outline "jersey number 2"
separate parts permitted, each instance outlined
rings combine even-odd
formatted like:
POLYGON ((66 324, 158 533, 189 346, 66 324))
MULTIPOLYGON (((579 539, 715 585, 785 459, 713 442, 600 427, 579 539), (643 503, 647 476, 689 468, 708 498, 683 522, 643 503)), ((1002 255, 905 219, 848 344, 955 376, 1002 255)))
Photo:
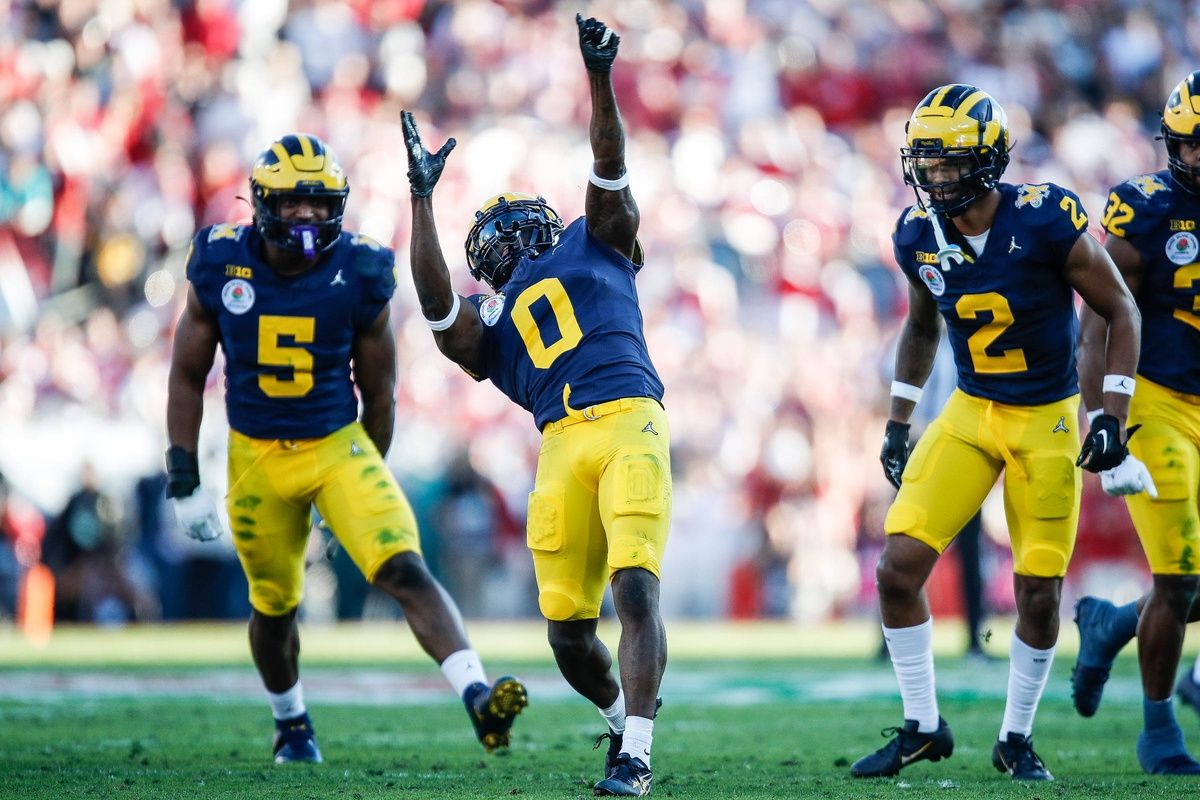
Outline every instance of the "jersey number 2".
POLYGON ((976 374, 998 374, 1022 372, 1027 369, 1026 359, 1022 349, 1016 348, 1003 351, 1000 355, 989 354, 987 350, 1015 320, 1006 297, 995 292, 988 293, 963 295, 956 303, 955 309, 960 319, 975 319, 980 312, 990 312, 992 320, 980 328, 968 338, 968 345, 976 374))
POLYGON ((525 345, 530 358, 537 369, 548 369, 559 356, 577 346, 582 338, 582 333, 572 304, 559 278, 546 278, 530 286, 519 295, 511 313, 511 318, 525 345), (547 347, 531 310, 533 304, 544 298, 548 301, 559 330, 559 338, 547 347))
POLYGON ((280 345, 280 337, 289 336, 295 344, 310 344, 314 341, 315 321, 314 317, 296 317, 264 315, 259 318, 258 343, 258 363, 263 366, 290 367, 292 371, 292 378, 282 378, 275 375, 260 374, 258 378, 259 388, 270 398, 296 398, 306 396, 313 388, 313 358, 310 352, 302 347, 280 345))

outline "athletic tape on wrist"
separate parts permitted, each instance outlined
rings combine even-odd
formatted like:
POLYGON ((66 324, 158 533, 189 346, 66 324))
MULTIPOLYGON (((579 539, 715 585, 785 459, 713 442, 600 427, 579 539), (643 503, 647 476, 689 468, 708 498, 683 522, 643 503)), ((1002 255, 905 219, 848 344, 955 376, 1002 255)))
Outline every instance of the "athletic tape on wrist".
POLYGON ((599 176, 595 173, 594 166, 590 169, 589 178, 589 182, 602 189, 613 191, 618 191, 625 188, 629 185, 629 175, 628 171, 624 172, 621 176, 615 179, 607 179, 599 176))
POLYGON ((1133 396, 1136 383, 1134 378, 1122 375, 1114 374, 1109 374, 1104 376, 1103 383, 1103 392, 1107 393, 1109 392, 1133 396))
POLYGON ((915 403, 919 402, 923 393, 923 389, 917 386, 899 381, 894 380, 891 384, 890 395, 896 397, 908 400, 915 403))
POLYGON ((440 332, 445 330, 452 326, 457 317, 461 305, 460 298, 456 292, 453 296, 452 306, 449 312, 443 319, 435 321, 425 319, 431 330, 440 332))

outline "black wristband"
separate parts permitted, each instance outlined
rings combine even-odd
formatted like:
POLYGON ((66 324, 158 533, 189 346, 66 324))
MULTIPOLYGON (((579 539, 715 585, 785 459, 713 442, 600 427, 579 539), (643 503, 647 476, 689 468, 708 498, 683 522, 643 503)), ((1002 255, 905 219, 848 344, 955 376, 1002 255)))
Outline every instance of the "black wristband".
POLYGON ((168 479, 166 490, 167 498, 180 498, 190 496, 200 484, 197 455, 179 446, 171 446, 166 452, 166 460, 168 479))

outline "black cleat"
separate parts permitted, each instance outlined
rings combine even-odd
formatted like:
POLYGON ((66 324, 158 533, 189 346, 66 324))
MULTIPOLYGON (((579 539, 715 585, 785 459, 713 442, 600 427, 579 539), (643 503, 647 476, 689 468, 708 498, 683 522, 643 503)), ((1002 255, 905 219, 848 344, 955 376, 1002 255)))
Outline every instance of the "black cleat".
POLYGON ((488 753, 510 745, 510 731, 515 718, 528 704, 526 687, 516 678, 509 675, 497 679, 491 687, 481 683, 469 688, 464 696, 464 702, 478 738, 488 753))
POLYGON ((603 779, 594 785, 594 796, 648 796, 651 790, 652 770, 638 758, 625 754, 618 754, 613 770, 603 779))
POLYGON ((315 734, 310 716, 307 712, 296 717, 285 720, 276 720, 273 744, 274 760, 276 764, 291 763, 323 763, 323 758, 315 740, 315 734))
POLYGON ((1090 717, 1096 713, 1101 702, 1103 691, 1117 654, 1126 643, 1117 640, 1111 629, 1110 619, 1117 608, 1112 603, 1095 597, 1085 596, 1076 602, 1074 620, 1078 629, 1080 643, 1078 655, 1071 674, 1071 691, 1074 707, 1081 716, 1090 717))
MULTIPOLYGON (((603 741, 608 740, 608 747, 606 755, 604 772, 605 778, 609 778, 616 767, 618 757, 623 745, 623 733, 614 732, 610 727, 608 732, 600 735, 595 741, 593 750, 598 749, 603 741)), ((657 697, 654 718, 656 719, 657 715, 663 704, 662 697, 657 697)))
POLYGON ((1007 741, 997 741, 992 752, 992 762, 997 771, 1009 773, 1013 780, 1034 781, 1052 781, 1053 777, 1032 747, 1031 738, 1011 731, 1007 737, 1007 741))
POLYGON ((855 761, 851 768, 851 776, 861 778, 891 777, 898 774, 902 768, 921 760, 939 761, 952 755, 954 746, 952 733, 946 721, 939 717, 937 730, 931 733, 917 732, 917 720, 905 720, 903 726, 883 729, 880 734, 885 737, 892 736, 892 740, 882 748, 855 761))

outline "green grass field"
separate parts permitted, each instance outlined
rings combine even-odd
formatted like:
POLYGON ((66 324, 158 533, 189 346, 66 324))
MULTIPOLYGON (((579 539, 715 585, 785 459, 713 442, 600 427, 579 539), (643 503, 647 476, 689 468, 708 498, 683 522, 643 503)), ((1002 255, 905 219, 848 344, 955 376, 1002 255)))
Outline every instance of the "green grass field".
MULTIPOLYGON (((61 629, 47 648, 32 647, 11 632, 0 632, 0 798, 134 797, 155 798, 589 798, 604 756, 591 743, 604 729, 601 719, 557 677, 539 626, 474 624, 473 636, 493 675, 513 670, 529 682, 532 704, 518 722, 512 749, 504 755, 485 755, 472 737, 466 715, 401 625, 304 630, 303 677, 325 760, 324 766, 271 766, 270 719, 247 654, 244 626, 192 626, 114 631, 61 629)), ((787 625, 671 625, 672 659, 663 688, 665 705, 655 729, 655 796, 689 798, 851 798, 951 796, 960 798, 1195 797, 1196 782, 1146 777, 1136 764, 1132 746, 1140 726, 1140 695, 1132 651, 1119 661, 1104 705, 1096 719, 1081 720, 1070 707, 1068 677, 1075 647, 1073 626, 1065 625, 1055 672, 1035 728, 1035 744, 1058 780, 1048 785, 1023 786, 992 770, 989 751, 1002 715, 1006 662, 979 665, 956 658, 953 637, 937 639, 940 707, 955 731, 956 751, 949 761, 917 764, 894 780, 856 781, 847 776, 850 761, 883 743, 879 730, 901 720, 891 667, 872 658, 877 628, 864 623, 808 629, 787 625)), ((1193 748, 1200 751, 1200 718, 1184 707, 1179 717, 1193 748)), ((997 629, 991 646, 1008 641, 1009 631, 997 629)))

